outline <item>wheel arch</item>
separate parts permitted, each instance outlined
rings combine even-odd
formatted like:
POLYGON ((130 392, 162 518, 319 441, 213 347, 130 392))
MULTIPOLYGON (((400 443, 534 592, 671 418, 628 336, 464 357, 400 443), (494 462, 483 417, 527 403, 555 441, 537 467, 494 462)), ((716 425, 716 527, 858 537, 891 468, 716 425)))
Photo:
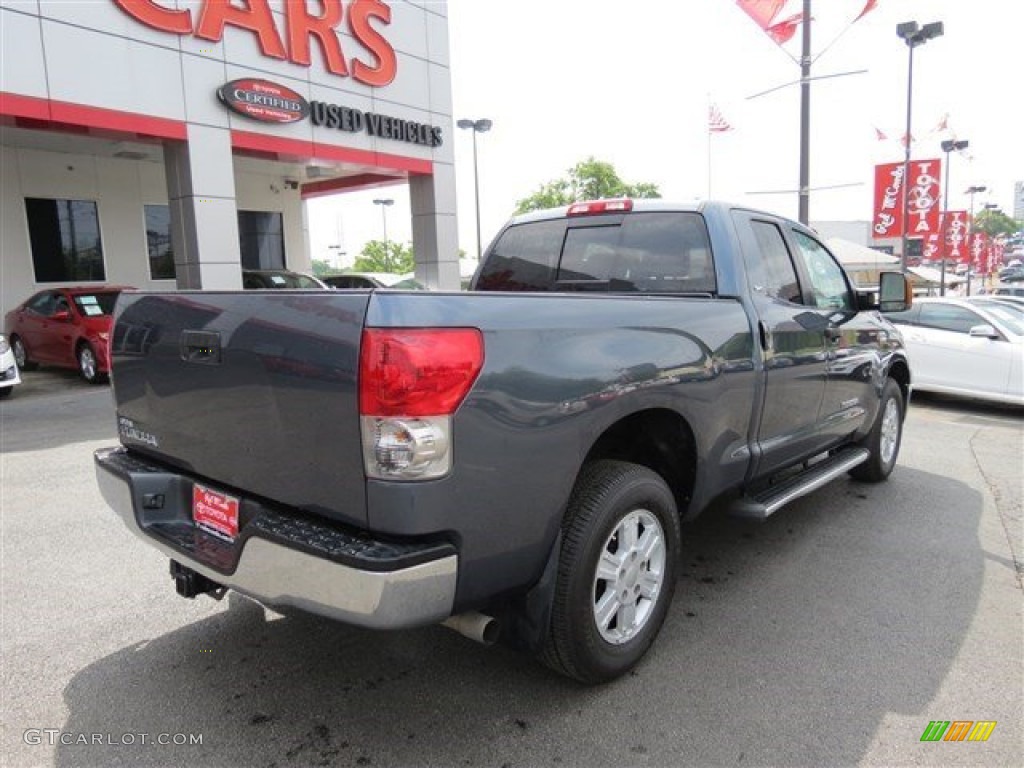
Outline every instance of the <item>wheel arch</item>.
POLYGON ((673 492, 679 514, 684 517, 693 496, 697 473, 697 451, 694 431, 685 418, 677 412, 666 408, 653 408, 632 413, 607 427, 594 443, 584 459, 583 466, 602 459, 620 460, 647 467, 661 476, 673 492))
POLYGON ((894 380, 899 387, 903 398, 904 406, 903 418, 906 419, 907 408, 909 404, 911 392, 911 374, 909 366, 905 358, 900 357, 893 360, 888 372, 888 377, 894 380))

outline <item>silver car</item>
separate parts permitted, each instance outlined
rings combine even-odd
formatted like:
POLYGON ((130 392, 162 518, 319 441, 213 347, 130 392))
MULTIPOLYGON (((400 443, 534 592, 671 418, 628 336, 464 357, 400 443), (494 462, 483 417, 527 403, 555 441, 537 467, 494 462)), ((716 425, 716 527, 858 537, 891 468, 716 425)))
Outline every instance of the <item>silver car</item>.
POLYGON ((0 399, 8 397, 13 391, 14 386, 21 383, 21 380, 14 354, 5 336, 0 333, 0 399))

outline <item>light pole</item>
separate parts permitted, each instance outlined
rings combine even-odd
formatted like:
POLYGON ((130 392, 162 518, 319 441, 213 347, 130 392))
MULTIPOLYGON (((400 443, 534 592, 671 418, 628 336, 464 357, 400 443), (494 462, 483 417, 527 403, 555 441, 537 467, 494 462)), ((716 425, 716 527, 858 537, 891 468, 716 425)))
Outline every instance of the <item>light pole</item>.
POLYGON ((394 204, 394 200, 390 198, 378 198, 373 200, 373 204, 381 206, 383 222, 384 263, 390 270, 391 261, 388 252, 388 243, 386 219, 386 211, 388 207, 394 204))
POLYGON ((457 126, 461 129, 471 129, 473 137, 473 163, 474 175, 475 209, 477 248, 477 255, 478 261, 482 256, 482 249, 480 219, 479 189, 476 134, 490 131, 493 123, 490 119, 483 118, 475 120, 465 119, 457 120, 457 126))
POLYGON ((966 194, 970 195, 970 209, 967 232, 968 253, 969 255, 967 276, 966 291, 966 296, 970 296, 972 264, 973 255, 970 250, 972 243, 974 208, 974 194, 984 192, 988 189, 983 185, 978 186, 972 185, 966 190, 966 194))
POLYGON ((948 217, 948 200, 950 161, 950 152, 954 151, 960 151, 967 148, 970 143, 966 140, 942 140, 941 147, 946 156, 945 175, 943 198, 941 237, 940 290, 940 296, 945 296, 946 256, 948 217))
POLYGON ((912 97, 913 81, 913 56, 914 48, 942 35, 944 30, 943 22, 926 23, 922 28, 915 20, 897 25, 897 35, 908 45, 908 70, 907 91, 905 147, 902 188, 902 230, 901 253, 901 272, 907 272, 908 247, 908 235, 907 231, 908 207, 909 166, 911 154, 912 97))

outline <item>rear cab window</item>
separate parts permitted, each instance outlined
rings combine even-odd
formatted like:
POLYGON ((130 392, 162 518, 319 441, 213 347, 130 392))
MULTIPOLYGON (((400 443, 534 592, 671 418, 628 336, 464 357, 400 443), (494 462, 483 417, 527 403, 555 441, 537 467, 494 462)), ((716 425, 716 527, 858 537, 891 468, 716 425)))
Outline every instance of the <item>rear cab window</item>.
POLYGON ((495 243, 476 282, 475 290, 496 291, 598 291, 711 295, 716 289, 714 266, 706 224, 700 213, 652 211, 594 217, 566 218, 522 223, 507 228, 495 243))

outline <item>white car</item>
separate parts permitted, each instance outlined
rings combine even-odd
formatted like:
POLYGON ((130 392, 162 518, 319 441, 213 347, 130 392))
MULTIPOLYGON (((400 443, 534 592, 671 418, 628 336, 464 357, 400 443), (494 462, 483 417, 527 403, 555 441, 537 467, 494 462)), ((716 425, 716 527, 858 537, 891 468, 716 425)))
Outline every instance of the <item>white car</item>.
POLYGON ((0 399, 8 397, 13 391, 14 386, 21 383, 20 375, 13 352, 5 336, 0 333, 0 399))
POLYGON ((910 360, 914 389, 1013 404, 1024 405, 1024 319, 1016 307, 1003 306, 996 302, 973 302, 969 299, 943 298, 915 298, 912 307, 903 313, 887 313, 886 318, 900 326, 910 360))

